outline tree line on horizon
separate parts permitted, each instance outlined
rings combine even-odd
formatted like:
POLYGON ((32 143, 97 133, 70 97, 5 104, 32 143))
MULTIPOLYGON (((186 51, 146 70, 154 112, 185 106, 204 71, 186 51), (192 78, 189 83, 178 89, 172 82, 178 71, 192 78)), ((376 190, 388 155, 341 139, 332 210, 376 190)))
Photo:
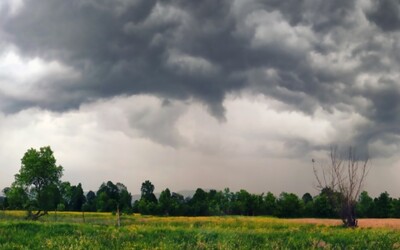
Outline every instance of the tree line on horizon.
POLYGON ((330 154, 331 164, 321 171, 319 175, 312 159, 314 172, 320 193, 314 197, 307 193, 300 198, 296 194, 283 192, 277 197, 270 192, 266 194, 252 194, 243 189, 237 192, 232 192, 227 188, 222 191, 213 190, 205 191, 199 187, 192 197, 185 197, 179 193, 171 192, 168 188, 162 191, 157 199, 154 193, 154 185, 148 180, 142 183, 140 199, 132 202, 132 196, 123 183, 103 182, 96 192, 92 191, 84 193, 81 183, 75 186, 67 182, 62 182, 63 167, 57 165, 52 149, 48 146, 38 150, 31 148, 26 152, 21 160, 21 168, 15 176, 15 180, 11 186, 3 189, 5 196, 0 202, 3 209, 23 209, 27 211, 27 218, 35 220, 45 215, 50 211, 90 211, 126 213, 139 213, 148 215, 175 216, 205 216, 228 215, 242 215, 253 216, 262 215, 282 217, 302 217, 341 218, 345 227, 357 227, 357 217, 375 217, 379 218, 394 217, 400 218, 400 199, 392 199, 386 191, 375 198, 371 198, 366 191, 361 192, 361 187, 368 172, 368 159, 361 161, 357 158, 354 148, 349 148, 348 155, 345 159, 338 154, 337 148, 332 148, 330 154))
MULTIPOLYGON (((5 196, 0 202, 3 209, 14 210, 28 210, 39 205, 46 211, 74 211, 97 212, 115 212, 119 211, 127 214, 136 213, 147 215, 170 216, 211 216, 232 215, 255 216, 272 216, 288 218, 295 217, 339 218, 338 213, 340 206, 340 195, 327 188, 323 190, 316 196, 306 193, 301 197, 293 193, 282 192, 278 197, 271 192, 260 194, 252 194, 245 190, 231 192, 228 188, 218 191, 213 189, 206 191, 198 187, 192 197, 185 197, 179 193, 171 192, 168 188, 162 191, 157 199, 154 193, 154 185, 148 180, 142 183, 140 200, 132 201, 132 196, 124 184, 110 181, 102 183, 98 190, 84 193, 81 183, 72 186, 69 182, 62 182, 59 187, 47 192, 43 201, 33 201, 20 190, 7 187, 2 190, 5 196)), ((377 198, 371 198, 365 190, 360 196, 356 207, 358 218, 400 218, 400 199, 393 198, 386 192, 381 193, 377 198)))

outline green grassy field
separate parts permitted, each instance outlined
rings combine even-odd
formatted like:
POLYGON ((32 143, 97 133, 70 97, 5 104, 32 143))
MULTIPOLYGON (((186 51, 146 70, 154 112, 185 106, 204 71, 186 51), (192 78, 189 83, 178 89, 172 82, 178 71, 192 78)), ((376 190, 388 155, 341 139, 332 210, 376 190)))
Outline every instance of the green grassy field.
POLYGON ((116 216, 109 213, 85 213, 85 223, 83 223, 82 213, 69 212, 57 213, 57 217, 52 213, 36 222, 25 221, 23 217, 25 212, 14 211, 10 212, 0 212, 0 249, 332 249, 400 249, 400 231, 391 229, 373 229, 369 228, 357 229, 347 229, 336 226, 327 226, 295 223, 289 220, 263 217, 151 217, 136 215, 126 215, 122 216, 120 228, 116 227, 116 216))

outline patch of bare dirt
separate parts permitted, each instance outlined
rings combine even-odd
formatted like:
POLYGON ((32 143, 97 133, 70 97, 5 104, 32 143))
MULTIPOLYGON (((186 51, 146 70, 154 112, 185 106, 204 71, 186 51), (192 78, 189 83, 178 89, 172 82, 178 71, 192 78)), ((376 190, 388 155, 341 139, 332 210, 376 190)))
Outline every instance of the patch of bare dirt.
POLYGON ((359 219, 358 225, 361 227, 368 228, 368 227, 379 228, 385 228, 400 229, 400 219, 395 219, 389 218, 387 219, 359 219))
MULTIPOLYGON (((400 231, 400 219, 391 219, 393 218, 383 219, 372 218, 370 219, 359 219, 358 222, 358 226, 362 228, 382 228, 399 229, 400 231)), ((301 218, 299 219, 287 219, 287 221, 289 221, 299 223, 305 223, 321 225, 333 226, 342 224, 341 220, 335 219, 328 219, 306 218, 301 218)))

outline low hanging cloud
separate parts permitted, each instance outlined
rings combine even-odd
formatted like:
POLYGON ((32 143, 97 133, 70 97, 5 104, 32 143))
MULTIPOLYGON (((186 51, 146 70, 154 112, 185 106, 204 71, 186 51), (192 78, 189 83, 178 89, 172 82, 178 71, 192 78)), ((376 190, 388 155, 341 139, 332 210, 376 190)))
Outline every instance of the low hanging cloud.
MULTIPOLYGON (((4 76, 0 71, 0 108, 3 113, 12 114, 32 107, 59 112, 73 110, 97 101, 142 94, 156 96, 159 100, 202 103, 217 120, 227 121, 225 99, 229 96, 240 96, 244 93, 254 95, 260 94, 283 103, 284 110, 298 112, 312 119, 319 119, 322 113, 334 127, 343 127, 343 135, 321 141, 304 138, 300 140, 293 137, 286 142, 296 148, 319 149, 331 144, 357 145, 365 152, 380 145, 392 153, 400 146, 397 138, 399 134, 400 89, 398 72, 400 39, 398 14, 400 7, 398 1, 384 0, 296 1, 222 0, 191 1, 177 0, 160 1, 152 0, 73 0, 69 1, 59 0, 7 0, 0 5, 0 45, 2 57, 0 65, 16 65, 24 79, 12 70, 4 76), (23 72, 25 64, 36 64, 46 72, 23 72), (12 59, 13 54, 21 59, 12 59)), ((146 114, 147 118, 132 116, 129 126, 148 128, 154 119, 161 119, 157 126, 167 126, 171 133, 154 135, 161 144, 178 146, 184 142, 174 126, 184 110, 172 109, 164 114, 146 114)), ((381 150, 375 150, 374 156, 385 155, 381 150)), ((156 125, 152 131, 159 131, 156 125)))
POLYGON ((79 109, 61 113, 40 110, 33 108, 5 116, 0 114, 0 138, 8 143, 0 143, 1 175, 0 186, 9 186, 19 168, 18 162, 25 151, 30 147, 39 148, 45 142, 52 146, 59 164, 65 167, 65 179, 75 183, 82 182, 85 188, 96 190, 102 181, 110 179, 126 183, 132 192, 138 192, 141 182, 149 178, 163 188, 168 187, 178 191, 196 186, 207 188, 213 187, 221 189, 228 186, 236 190, 245 187, 258 192, 264 192, 268 182, 268 190, 279 192, 285 189, 307 191, 309 185, 304 185, 300 188, 276 180, 277 172, 281 179, 295 176, 310 180, 310 173, 303 170, 309 161, 299 161, 299 156, 305 152, 304 143, 311 142, 316 144, 324 143, 337 132, 326 119, 305 117, 299 112, 279 112, 274 109, 275 101, 259 97, 257 103, 246 97, 238 98, 230 95, 224 102, 228 122, 220 123, 208 113, 203 105, 178 101, 163 101, 153 96, 145 95, 137 95, 129 97, 120 97, 83 104, 79 109), (294 123, 298 125, 294 130, 290 124, 294 123), (249 179, 254 181, 247 183, 249 179))

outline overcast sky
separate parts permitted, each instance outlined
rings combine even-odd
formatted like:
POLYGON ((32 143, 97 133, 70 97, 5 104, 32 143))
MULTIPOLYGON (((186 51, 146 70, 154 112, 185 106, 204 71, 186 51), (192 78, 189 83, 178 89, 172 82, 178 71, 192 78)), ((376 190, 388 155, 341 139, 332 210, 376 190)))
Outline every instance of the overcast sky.
POLYGON ((123 182, 132 193, 139 193, 141 183, 148 179, 155 185, 157 193, 169 186, 172 191, 191 190, 198 187, 221 189, 228 187, 235 191, 242 188, 255 193, 288 191, 301 195, 305 192, 315 193, 311 158, 323 163, 331 145, 356 146, 361 156, 369 155, 372 165, 365 188, 373 196, 387 190, 394 198, 400 195, 400 2, 396 0, 266 0, 67 0, 0 0, 0 188, 9 187, 20 167, 20 160, 27 149, 50 145, 58 161, 64 168, 63 180, 76 184, 81 182, 85 190, 97 190, 103 181, 123 182))

